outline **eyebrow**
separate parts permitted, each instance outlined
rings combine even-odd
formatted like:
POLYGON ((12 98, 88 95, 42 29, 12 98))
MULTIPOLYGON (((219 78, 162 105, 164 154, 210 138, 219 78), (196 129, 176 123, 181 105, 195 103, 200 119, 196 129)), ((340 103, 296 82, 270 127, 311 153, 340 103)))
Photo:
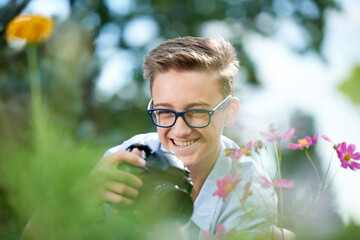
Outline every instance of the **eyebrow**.
MULTIPOLYGON (((195 102, 197 103, 192 103, 185 106, 185 109, 188 109, 196 107, 210 107, 210 104, 203 102, 195 102)), ((172 104, 164 103, 159 103, 157 104, 153 104, 153 107, 156 108, 162 107, 165 108, 174 108, 172 104)))

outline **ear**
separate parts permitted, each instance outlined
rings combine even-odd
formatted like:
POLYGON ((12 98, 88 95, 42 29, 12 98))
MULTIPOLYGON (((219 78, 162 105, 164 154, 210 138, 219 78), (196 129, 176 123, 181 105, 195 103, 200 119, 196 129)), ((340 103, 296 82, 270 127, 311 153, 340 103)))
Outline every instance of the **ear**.
POLYGON ((236 121, 238 117, 240 108, 240 100, 236 97, 232 97, 230 100, 229 104, 227 108, 227 113, 225 121, 225 126, 229 127, 233 125, 236 121))

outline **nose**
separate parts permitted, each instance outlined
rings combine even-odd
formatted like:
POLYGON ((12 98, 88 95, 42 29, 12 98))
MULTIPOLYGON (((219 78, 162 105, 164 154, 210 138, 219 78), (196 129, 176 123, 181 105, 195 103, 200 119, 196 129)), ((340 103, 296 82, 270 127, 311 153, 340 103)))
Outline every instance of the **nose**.
POLYGON ((171 130, 176 137, 180 138, 186 136, 191 133, 192 129, 190 126, 188 126, 182 117, 178 117, 175 124, 171 127, 171 130))

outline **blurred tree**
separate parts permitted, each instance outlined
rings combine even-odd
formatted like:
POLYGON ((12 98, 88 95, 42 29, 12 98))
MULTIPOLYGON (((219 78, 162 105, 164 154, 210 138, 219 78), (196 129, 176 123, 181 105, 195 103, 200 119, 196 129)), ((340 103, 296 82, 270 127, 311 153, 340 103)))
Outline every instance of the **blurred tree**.
MULTIPOLYGON (((43 49, 42 64, 44 91, 50 105, 58 115, 60 123, 69 125, 78 137, 85 138, 90 136, 97 137, 116 143, 138 132, 154 130, 144 110, 150 93, 144 91, 147 85, 142 78, 141 59, 153 46, 166 39, 188 35, 198 36, 223 34, 233 42, 238 51, 243 71, 247 72, 247 82, 255 84, 260 83, 250 57, 246 52, 245 37, 254 32, 268 37, 276 32, 281 21, 291 19, 301 28, 307 43, 300 49, 296 49, 299 53, 314 51, 321 55, 321 46, 324 34, 325 18, 327 10, 340 9, 334 0, 255 0, 249 1, 221 0, 223 1, 207 0, 186 1, 180 0, 169 1, 157 0, 118 1, 70 0, 71 14, 68 20, 57 24, 58 32, 43 49), (96 60, 101 53, 102 46, 93 41, 100 39, 103 30, 111 24, 119 29, 117 42, 112 51, 129 51, 134 57, 131 78, 131 84, 125 85, 114 97, 102 98, 96 95, 95 89, 102 64, 96 60), (146 41, 135 43, 131 34, 137 33, 139 40, 143 33, 136 29, 136 21, 146 19, 155 27, 153 35, 146 41)), ((13 118, 27 119, 26 115, 20 118, 19 113, 26 114, 26 103, 20 99, 27 99, 28 85, 24 56, 23 52, 9 50, 5 43, 5 24, 21 11, 30 1, 10 1, 0 9, 1 14, 0 23, 0 62, 0 93, 2 105, 1 111, 13 124, 13 118)), ((16 129, 22 129, 22 123, 16 123, 16 129)))
MULTIPOLYGON (((90 139, 99 143, 104 142, 109 145, 117 144, 137 133, 155 130, 144 110, 149 99, 148 83, 143 80, 141 66, 143 56, 154 46, 166 39, 189 35, 198 36, 221 35, 233 42, 239 54, 242 70, 246 72, 247 82, 256 85, 260 84, 254 65, 246 50, 246 37, 254 33, 269 37, 276 33, 281 22, 285 20, 292 20, 301 30, 306 43, 301 48, 293 49, 300 54, 309 51, 313 51, 320 55, 325 30, 327 10, 340 9, 335 0, 184 0, 127 0, 69 0, 71 15, 64 21, 58 21, 54 36, 47 43, 40 47, 40 64, 44 97, 55 118, 56 123, 71 132, 78 139, 90 139), (105 59, 118 51, 128 52, 134 58, 126 59, 133 66, 126 82, 114 95, 108 96, 98 91, 97 86, 105 59), (115 44, 107 49, 99 43, 102 36, 107 41, 112 37, 116 38, 115 44), (137 25, 139 21, 151 25, 145 31, 137 25), (140 41, 147 32, 147 39, 140 41), (113 35, 104 34, 109 32, 113 35)), ((0 6, 0 146, 12 141, 26 144, 24 133, 29 125, 29 84, 25 51, 9 49, 5 41, 5 25, 26 7, 30 0, 17 1, 11 0, 0 6)), ((9 215, 9 207, 3 199, 3 191, 0 187, 0 230, 11 227, 4 219, 9 215)), ((118 81, 122 81, 122 76, 118 76, 118 81)), ((126 68, 120 64, 118 68, 126 68)))

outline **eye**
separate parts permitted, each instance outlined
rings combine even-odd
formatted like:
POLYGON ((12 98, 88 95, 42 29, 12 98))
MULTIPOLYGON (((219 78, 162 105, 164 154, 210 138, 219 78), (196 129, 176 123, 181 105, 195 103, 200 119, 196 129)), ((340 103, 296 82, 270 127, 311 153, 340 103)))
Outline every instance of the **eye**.
POLYGON ((206 110, 196 109, 195 110, 191 110, 186 113, 187 116, 190 117, 203 117, 208 116, 208 112, 206 110))
POLYGON ((156 110, 156 114, 160 116, 160 115, 163 116, 173 114, 172 112, 165 110, 156 110))
POLYGON ((190 113, 195 114, 207 114, 207 111, 199 109, 195 109, 197 110, 191 110, 190 113))

